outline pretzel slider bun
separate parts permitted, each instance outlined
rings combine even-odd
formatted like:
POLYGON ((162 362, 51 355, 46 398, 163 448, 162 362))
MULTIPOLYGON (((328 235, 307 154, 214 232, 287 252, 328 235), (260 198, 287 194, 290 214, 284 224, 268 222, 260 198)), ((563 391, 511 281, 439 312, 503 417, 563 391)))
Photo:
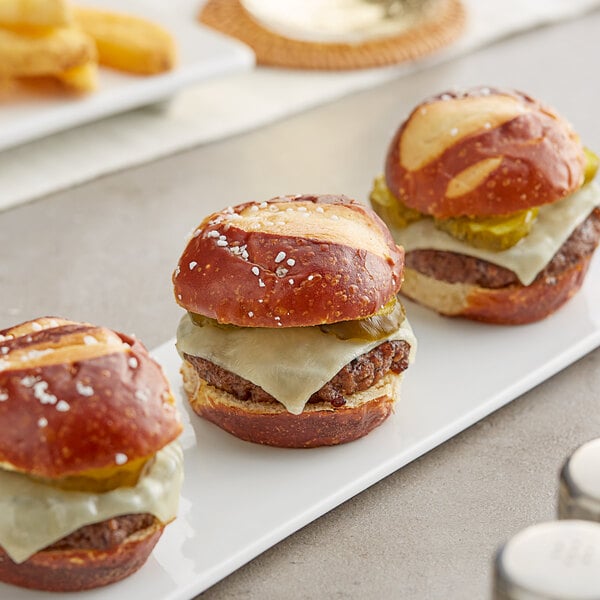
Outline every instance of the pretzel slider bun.
POLYGON ((344 196, 290 196, 235 206, 211 215, 193 232, 173 276, 176 301, 188 311, 179 325, 177 346, 184 362, 182 370, 186 392, 194 411, 238 437, 249 441, 285 447, 306 447, 344 443, 367 434, 390 415, 401 373, 407 366, 416 342, 396 296, 403 279, 403 251, 394 242, 387 228, 373 211, 344 196))
POLYGON ((101 586, 122 579, 141 567, 159 538, 165 525, 175 517, 182 475, 181 452, 175 441, 181 430, 171 391, 162 371, 139 341, 102 327, 45 317, 0 331, 0 531, 0 581, 31 588, 53 591, 76 591, 101 586))
POLYGON ((395 133, 387 153, 384 178, 377 179, 371 198, 374 208, 389 224, 395 239, 406 248, 405 295, 443 314, 502 324, 520 324, 542 319, 560 307, 580 288, 600 234, 599 188, 591 182, 597 168, 597 157, 585 149, 569 124, 555 111, 523 93, 481 87, 461 92, 448 92, 429 99, 417 106, 395 133))

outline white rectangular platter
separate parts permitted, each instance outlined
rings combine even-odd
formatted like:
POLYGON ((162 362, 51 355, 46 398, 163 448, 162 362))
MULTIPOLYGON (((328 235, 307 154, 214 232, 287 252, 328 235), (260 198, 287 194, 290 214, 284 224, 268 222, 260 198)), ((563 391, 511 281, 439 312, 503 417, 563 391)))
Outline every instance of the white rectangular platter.
MULTIPOLYGON (((402 393, 394 415, 365 438, 343 446, 306 450, 288 450, 265 447, 242 442, 192 414, 183 400, 179 374, 179 361, 172 339, 154 352, 177 392, 185 426, 182 441, 184 447, 186 475, 178 519, 168 526, 146 566, 128 579, 108 587, 79 594, 69 594, 69 600, 124 598, 131 600, 188 600, 298 529, 490 414, 600 345, 600 259, 596 257, 582 291, 561 311, 540 323, 518 327, 499 327, 442 318, 408 302, 406 308, 419 342, 417 360, 406 373, 402 393)), ((48 600, 48 594, 0 585, 0 597, 15 600, 48 600)))
POLYGON ((251 68, 254 64, 254 55, 246 46, 205 27, 198 22, 197 15, 201 3, 197 0, 178 0, 172 3, 156 0, 73 0, 74 4, 86 5, 132 14, 150 19, 163 26, 175 37, 179 52, 179 63, 173 71, 154 76, 135 76, 107 69, 100 69, 98 90, 83 97, 52 94, 33 94, 0 102, 0 150, 117 113, 164 100, 183 87, 220 75, 243 69, 251 68))

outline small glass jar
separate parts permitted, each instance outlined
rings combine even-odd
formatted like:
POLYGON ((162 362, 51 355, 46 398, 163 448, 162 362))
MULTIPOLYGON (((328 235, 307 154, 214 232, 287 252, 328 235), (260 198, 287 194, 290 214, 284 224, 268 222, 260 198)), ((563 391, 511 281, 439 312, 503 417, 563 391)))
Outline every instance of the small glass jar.
POLYGON ((558 519, 582 519, 600 522, 600 438, 586 443, 573 452, 571 456, 567 459, 561 471, 560 480, 558 511, 558 519))
POLYGON ((579 520, 563 520, 532 525, 518 533, 499 549, 495 556, 493 591, 493 600, 600 600, 600 524, 579 520))

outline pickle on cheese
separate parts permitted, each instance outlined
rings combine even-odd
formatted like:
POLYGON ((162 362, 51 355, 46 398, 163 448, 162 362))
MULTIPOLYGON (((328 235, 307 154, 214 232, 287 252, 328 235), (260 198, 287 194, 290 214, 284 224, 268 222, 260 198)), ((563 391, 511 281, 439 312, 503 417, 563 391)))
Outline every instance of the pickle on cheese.
MULTIPOLYGON (((475 247, 498 251, 505 250, 513 246, 530 232, 539 211, 538 207, 529 209, 506 215, 494 217, 461 217, 435 221, 436 227, 475 247)), ((584 185, 590 182, 596 175, 600 160, 591 150, 584 148, 586 163, 584 171, 584 185)))
POLYGON ((370 196, 370 200, 375 211, 383 220, 399 228, 403 228, 420 219, 425 217, 423 214, 405 205, 393 195, 386 184, 384 176, 380 175, 374 181, 373 188, 370 196))
POLYGON ((205 326, 210 326, 217 327, 225 329, 237 329, 240 327, 233 324, 221 323, 215 319, 200 314, 189 312, 190 316, 195 325, 202 327, 205 326))
POLYGON ((584 147, 584 151, 586 162, 584 169, 584 179, 583 186, 593 180, 598 170, 600 162, 600 158, 592 151, 589 149, 584 147))
POLYGON ((375 314, 367 318, 321 325, 319 327, 323 332, 335 335, 339 340, 376 341, 385 338, 398 329, 405 318, 405 313, 403 305, 394 297, 379 311, 375 314))
MULTIPOLYGON (((341 340, 374 341, 385 338, 398 329, 405 318, 404 306, 394 297, 376 313, 364 319, 337 322, 318 326, 323 332, 334 335, 341 340)), ((190 317, 196 326, 211 326, 226 329, 239 329, 237 325, 224 324, 206 316, 190 312, 190 317)))
MULTIPOLYGON (((458 217, 446 219, 435 219, 435 226, 456 238, 475 247, 495 251, 505 250, 513 246, 530 232, 538 213, 538 208, 533 208, 510 214, 491 217, 458 217)), ((375 210, 381 218, 399 228, 404 228, 426 216, 402 204, 387 187, 384 176, 380 175, 375 179, 370 199, 375 210)), ((593 158, 598 160, 592 152, 588 160, 588 165, 593 165, 593 158)), ((586 166, 586 177, 589 170, 586 166)), ((590 174, 593 167, 589 166, 590 174)))
POLYGON ((506 215, 490 217, 460 217, 445 219, 436 219, 435 224, 437 228, 446 232, 454 237, 475 247, 495 251, 505 250, 515 245, 524 237, 529 234, 539 211, 537 207, 506 215))
POLYGON ((145 458, 130 461, 126 465, 113 467, 104 467, 83 472, 77 475, 69 476, 57 479, 41 479, 48 485, 66 490, 96 493, 103 493, 121 487, 132 487, 136 485, 141 474, 149 460, 145 458))

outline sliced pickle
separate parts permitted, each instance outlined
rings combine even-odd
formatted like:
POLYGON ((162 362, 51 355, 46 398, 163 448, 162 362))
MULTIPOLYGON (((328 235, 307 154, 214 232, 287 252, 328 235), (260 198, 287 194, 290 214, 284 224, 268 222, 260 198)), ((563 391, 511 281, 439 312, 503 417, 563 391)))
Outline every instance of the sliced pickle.
POLYGON ((412 223, 419 220, 425 216, 423 214, 405 205, 393 195, 386 184, 384 175, 380 175, 374 181, 373 188, 370 195, 370 200, 374 210, 385 222, 400 228, 406 227, 412 223))
POLYGON ((201 327, 206 326, 210 326, 217 327, 225 329, 235 329, 239 328, 239 326, 232 324, 221 323, 214 319, 200 314, 189 312, 189 314, 194 324, 201 327))
MULTIPOLYGON (((404 308, 395 296, 375 314, 363 319, 326 324, 317 326, 326 333, 330 333, 343 340, 375 341, 386 337, 397 329, 405 318, 404 308)), ((189 312, 191 319, 197 326, 212 326, 224 329, 240 329, 237 325, 223 324, 207 316, 189 312)))
POLYGON ((391 301, 386 304, 382 309, 375 314, 367 318, 322 325, 318 326, 323 332, 335 335, 338 339, 356 341, 376 341, 385 338, 398 329, 405 318, 405 313, 403 305, 394 297, 391 301))
POLYGON ((148 458, 140 458, 142 459, 133 460, 122 466, 107 467, 85 471, 78 475, 69 476, 59 479, 41 479, 44 483, 64 490, 97 493, 103 493, 121 487, 131 487, 135 486, 144 468, 148 462, 148 458))
POLYGON ((539 208, 532 208, 507 215, 490 217, 459 217, 447 219, 436 219, 434 224, 437 228, 446 232, 454 237, 475 247, 495 251, 505 250, 515 245, 530 232, 539 212, 539 208))
POLYGON ((583 185, 587 184, 593 180, 598 170, 600 162, 600 158, 592 151, 589 149, 584 147, 584 152, 586 160, 584 171, 584 180, 583 185))

